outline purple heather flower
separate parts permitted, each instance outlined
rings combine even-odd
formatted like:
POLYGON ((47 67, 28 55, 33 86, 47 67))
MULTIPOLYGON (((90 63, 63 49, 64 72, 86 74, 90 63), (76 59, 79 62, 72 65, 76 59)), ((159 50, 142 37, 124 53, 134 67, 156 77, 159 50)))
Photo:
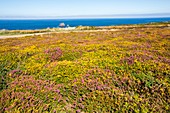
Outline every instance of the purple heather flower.
POLYGON ((58 101, 59 102, 62 100, 59 98, 58 101))
POLYGON ((76 105, 72 105, 71 108, 75 109, 76 107, 76 105))
POLYGON ((111 70, 107 69, 106 68, 106 72, 111 72, 111 70))
POLYGON ((78 100, 81 102, 84 100, 81 98, 78 100))
POLYGON ((22 100, 23 101, 26 99, 23 97, 22 100))
POLYGON ((45 53, 47 54, 51 51, 48 49, 44 51, 46 52, 45 53))
POLYGON ((9 110, 7 109, 9 108, 4 108, 5 111, 9 110))
POLYGON ((58 89, 55 91, 58 93, 60 93, 60 90, 58 89))
POLYGON ((79 108, 76 112, 76 113, 80 113, 81 111, 79 108))
POLYGON ((54 97, 54 102, 56 99, 56 97, 54 97))
POLYGON ((20 70, 13 70, 9 73, 13 75, 14 74, 18 72, 20 72, 20 70))
POLYGON ((99 86, 97 86, 97 90, 100 90, 102 88, 99 86))
POLYGON ((86 77, 89 77, 90 75, 91 74, 86 74, 86 77))
POLYGON ((59 84, 56 86, 60 88, 60 87, 63 85, 59 84))
POLYGON ((84 79, 83 79, 81 81, 84 85, 84 79))
POLYGON ((58 102, 60 102, 62 98, 61 94, 58 100, 58 102))
POLYGON ((80 104, 79 103, 79 107, 83 109, 84 109, 84 105, 80 104))
POLYGON ((73 82, 77 82, 77 79, 74 79, 73 82))

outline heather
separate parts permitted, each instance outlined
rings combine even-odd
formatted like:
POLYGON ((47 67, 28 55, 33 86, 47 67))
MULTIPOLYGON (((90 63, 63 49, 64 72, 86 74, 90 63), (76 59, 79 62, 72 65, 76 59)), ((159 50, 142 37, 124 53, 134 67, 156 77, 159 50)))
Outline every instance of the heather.
POLYGON ((0 108, 0 112, 75 112, 79 113, 92 112, 139 112, 143 113, 150 112, 170 112, 170 28, 135 28, 133 29, 127 29, 116 31, 81 32, 59 33, 52 33, 47 35, 24 37, 25 38, 6 39, 0 40, 0 108))

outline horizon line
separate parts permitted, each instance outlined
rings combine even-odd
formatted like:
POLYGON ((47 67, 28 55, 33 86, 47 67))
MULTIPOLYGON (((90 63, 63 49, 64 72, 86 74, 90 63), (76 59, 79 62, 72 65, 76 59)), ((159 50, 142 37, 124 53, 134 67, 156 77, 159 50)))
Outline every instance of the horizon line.
POLYGON ((93 19, 98 18, 157 18, 162 17, 160 18, 165 17, 170 17, 170 13, 150 13, 146 14, 118 14, 102 15, 76 15, 60 16, 0 16, 1 21, 3 19, 81 19, 81 18, 83 19, 88 18, 86 19, 91 18, 95 18, 93 19))

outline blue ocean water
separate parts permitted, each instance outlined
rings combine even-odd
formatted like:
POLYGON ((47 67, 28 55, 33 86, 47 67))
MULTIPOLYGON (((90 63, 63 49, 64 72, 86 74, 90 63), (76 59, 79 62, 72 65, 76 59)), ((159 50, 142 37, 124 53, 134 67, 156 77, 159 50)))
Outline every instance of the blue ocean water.
POLYGON ((106 26, 115 25, 132 24, 140 24, 154 22, 170 21, 170 17, 166 18, 119 18, 101 19, 57 19, 39 20, 0 20, 0 29, 15 30, 26 30, 31 29, 29 30, 37 29, 41 29, 51 27, 49 28, 58 27, 59 25, 59 24, 64 22, 66 25, 70 25, 71 27, 80 26, 78 25, 89 26, 106 26))

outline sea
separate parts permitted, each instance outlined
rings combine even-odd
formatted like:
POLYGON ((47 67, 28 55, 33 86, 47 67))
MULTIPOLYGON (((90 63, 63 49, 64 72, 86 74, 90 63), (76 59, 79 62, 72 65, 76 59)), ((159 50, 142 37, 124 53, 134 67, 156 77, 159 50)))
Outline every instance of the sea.
POLYGON ((170 17, 162 18, 107 18, 83 19, 47 19, 25 20, 27 19, 21 20, 12 20, 8 19, 0 20, 0 30, 4 29, 9 30, 31 30, 40 29, 51 28, 55 28, 59 27, 60 22, 61 23, 65 23, 65 25, 67 25, 71 27, 82 26, 112 26, 119 25, 136 24, 141 24, 155 22, 161 22, 170 21, 170 17))

